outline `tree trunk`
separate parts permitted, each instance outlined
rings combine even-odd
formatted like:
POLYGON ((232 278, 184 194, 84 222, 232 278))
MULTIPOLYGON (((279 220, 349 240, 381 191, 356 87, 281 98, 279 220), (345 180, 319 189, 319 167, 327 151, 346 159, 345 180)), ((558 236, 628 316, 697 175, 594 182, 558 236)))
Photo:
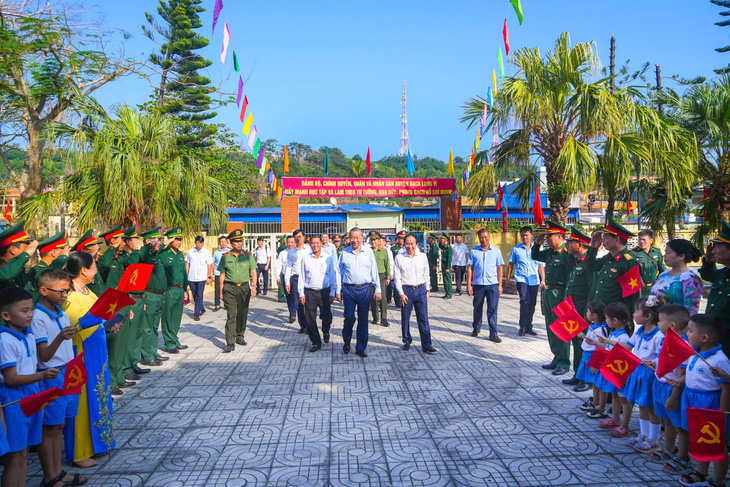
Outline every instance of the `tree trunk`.
POLYGON ((555 201, 550 200, 550 206, 552 213, 551 220, 563 226, 567 226, 567 221, 569 210, 569 204, 571 200, 567 199, 561 202, 555 201))
POLYGON ((43 152, 45 145, 45 139, 41 133, 40 122, 27 124, 27 130, 29 137, 29 142, 26 159, 21 177, 20 186, 20 195, 22 200, 41 194, 43 189, 41 176, 43 152))

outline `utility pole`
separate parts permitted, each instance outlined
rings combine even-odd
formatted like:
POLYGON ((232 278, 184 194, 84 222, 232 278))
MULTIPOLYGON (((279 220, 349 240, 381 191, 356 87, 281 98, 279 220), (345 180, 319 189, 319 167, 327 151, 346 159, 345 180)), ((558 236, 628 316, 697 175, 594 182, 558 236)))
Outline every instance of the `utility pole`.
POLYGON ((403 78, 402 94, 402 98, 401 105, 402 103, 401 126, 401 134, 400 145, 398 155, 401 156, 406 156, 410 147, 407 118, 406 101, 407 101, 406 90, 406 82, 403 78))
MULTIPOLYGON (((661 73, 661 69, 659 65, 658 64, 654 66, 656 70, 656 75, 657 93, 661 93, 662 91, 661 73)), ((658 105, 658 109, 659 113, 663 115, 664 111, 663 104, 659 103, 658 105)))
POLYGON ((615 93, 615 77, 614 79, 615 71, 615 41, 616 41, 613 35, 610 40, 610 56, 609 73, 611 77, 610 82, 610 89, 611 93, 615 93))

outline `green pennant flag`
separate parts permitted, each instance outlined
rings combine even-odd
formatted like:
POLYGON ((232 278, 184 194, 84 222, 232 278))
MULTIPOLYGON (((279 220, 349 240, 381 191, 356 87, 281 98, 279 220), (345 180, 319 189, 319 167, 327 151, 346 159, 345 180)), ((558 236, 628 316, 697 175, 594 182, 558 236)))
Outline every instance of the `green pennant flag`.
POLYGON ((323 167, 324 165, 323 171, 324 175, 327 175, 328 173, 329 167, 329 150, 327 146, 324 159, 324 162, 323 167))
POLYGON ((264 155, 263 162, 259 171, 259 173, 262 177, 263 176, 265 172, 265 168, 266 168, 268 163, 266 155, 265 157, 264 155))
POLYGON ((501 78, 504 79, 505 75, 504 64, 503 58, 501 50, 501 46, 498 49, 498 54, 497 58, 498 60, 501 78))
POLYGON ((233 51, 233 63, 235 71, 238 73, 240 70, 239 64, 237 58, 236 53, 237 52, 233 51))
POLYGON ((253 157, 256 158, 258 155, 260 148, 260 140, 261 139, 257 138, 252 152, 253 157))
POLYGON ((523 14, 522 10, 521 1, 519 0, 511 0, 511 3, 514 8, 518 18, 520 26, 523 22, 523 14))

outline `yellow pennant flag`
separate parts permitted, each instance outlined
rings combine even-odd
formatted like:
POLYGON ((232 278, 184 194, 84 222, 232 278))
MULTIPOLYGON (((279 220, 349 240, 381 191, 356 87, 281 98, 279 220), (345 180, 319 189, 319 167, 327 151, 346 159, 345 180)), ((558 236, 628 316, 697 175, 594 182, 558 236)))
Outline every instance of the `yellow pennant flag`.
POLYGON ((493 87, 495 96, 496 96, 497 90, 497 82, 496 71, 494 68, 493 70, 492 78, 493 82, 493 87))
POLYGON ((448 165, 447 169, 448 175, 452 176, 455 174, 453 162, 453 154, 451 148, 449 158, 448 165))
POLYGON ((284 173, 287 174, 288 174, 289 170, 289 157, 287 147, 285 144, 284 149, 284 173))
POLYGON ((247 136, 249 135, 250 131, 253 121, 253 117, 251 113, 250 112, 245 122, 243 129, 243 133, 247 136))
POLYGON ((477 132, 476 145, 476 150, 478 151, 480 146, 481 136, 479 129, 477 132))
POLYGON ((268 161, 266 163, 265 171, 263 172, 267 173, 270 169, 270 165, 268 161))

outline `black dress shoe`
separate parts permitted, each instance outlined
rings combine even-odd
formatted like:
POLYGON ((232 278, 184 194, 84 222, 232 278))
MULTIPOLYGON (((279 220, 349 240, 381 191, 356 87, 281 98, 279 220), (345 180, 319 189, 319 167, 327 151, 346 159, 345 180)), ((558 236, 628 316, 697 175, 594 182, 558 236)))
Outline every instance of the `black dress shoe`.
POLYGON ((213 312, 216 312, 220 310, 221 308, 220 306, 216 306, 213 308, 213 312))
POLYGON ((423 349, 423 352, 429 354, 435 354, 437 351, 438 350, 432 347, 428 347, 423 349))
POLYGON ((145 368, 141 368, 137 366, 136 366, 132 369, 134 373, 139 374, 145 374, 150 372, 151 370, 152 369, 145 368))
POLYGON ((301 334, 305 333, 306 329, 304 328, 300 328, 298 331, 299 334, 301 334))
POLYGON ((163 364, 161 360, 155 359, 155 360, 148 362, 140 362, 144 365, 149 366, 160 366, 163 364))
POLYGON ((226 345, 226 346, 222 351, 222 353, 229 353, 235 350, 235 345, 231 344, 232 345, 226 345))
POLYGON ((378 320, 372 320, 371 324, 372 323, 374 325, 376 325, 380 323, 378 320))
POLYGON ((538 334, 533 330, 526 330, 525 333, 531 336, 535 336, 538 334))
POLYGON ((309 350, 310 354, 311 353, 315 352, 321 349, 321 345, 315 344, 314 345, 313 344, 309 350))
POLYGON ((573 386, 578 385, 580 382, 580 380, 575 377, 574 377, 570 379, 564 379, 563 378, 562 383, 566 385, 573 386))
POLYGON ((554 370, 558 367, 554 364, 556 363, 550 362, 552 363, 542 365, 541 367, 546 370, 554 370))
POLYGON ((166 353, 171 354, 179 354, 179 350, 176 349, 178 348, 175 348, 171 349, 165 349, 166 353))
POLYGON ((525 336, 525 331, 518 331, 518 336, 523 337, 521 336, 525 336))
POLYGON ((488 340, 493 342, 496 343, 500 343, 503 341, 497 336, 492 336, 494 337, 489 337, 488 340))
POLYGON ((130 373, 125 376, 125 379, 131 381, 136 381, 141 380, 142 377, 139 374, 135 373, 130 373))
POLYGON ((350 345, 349 343, 345 343, 343 346, 343 352, 344 354, 348 354, 350 351, 350 345))
POLYGON ((556 376, 561 375, 562 375, 568 372, 568 370, 567 369, 559 368, 555 368, 557 369, 553 370, 552 375, 556 376))
POLYGON ((296 319, 295 317, 289 317, 288 322, 290 323, 292 323, 297 320, 296 319))
POLYGON ((474 337, 478 336, 479 332, 478 330, 474 330, 471 334, 472 337, 474 337))
POLYGON ((329 343, 330 338, 330 334, 328 333, 323 333, 323 337, 324 343, 329 343))
POLYGON ((190 348, 186 345, 181 344, 176 347, 177 350, 184 350, 190 348))
POLYGON ((123 394, 123 391, 117 387, 112 387, 111 392, 112 395, 114 396, 118 396, 123 394))
POLYGON ((592 388, 591 385, 590 385, 585 382, 582 381, 572 389, 576 392, 583 392, 588 390, 592 388))
POLYGON ((200 321, 200 317, 198 316, 193 316, 193 320, 196 321, 200 321))
POLYGON ((155 358, 155 359, 161 362, 168 361, 169 359, 169 357, 165 356, 159 356, 155 358))
POLYGON ((356 350, 355 354, 363 358, 366 358, 368 356, 366 352, 364 351, 356 350))
POLYGON ((442 298, 446 299, 452 299, 452 295, 447 295, 442 298))
POLYGON ((402 350, 407 351, 410 349, 410 343, 406 343, 401 346, 402 350))
POLYGON ((389 327, 390 325, 388 321, 386 320, 382 320, 380 324, 385 327, 389 327))
POLYGON ((237 338, 235 341, 235 343, 239 345, 246 346, 247 344, 247 342, 242 338, 237 338))
POLYGON ((201 311, 200 315, 204 314, 206 313, 206 309, 204 307, 201 311))
POLYGON ((126 381, 117 385, 119 386, 116 387, 123 388, 128 388, 136 385, 136 382, 128 381, 124 380, 126 381))

